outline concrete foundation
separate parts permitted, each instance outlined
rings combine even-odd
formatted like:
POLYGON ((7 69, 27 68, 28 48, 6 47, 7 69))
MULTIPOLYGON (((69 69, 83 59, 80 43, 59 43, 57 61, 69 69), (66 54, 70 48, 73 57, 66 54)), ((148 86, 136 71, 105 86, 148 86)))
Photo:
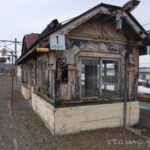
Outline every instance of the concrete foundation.
MULTIPOLYGON (((82 106, 70 107, 60 108, 56 108, 52 105, 44 100, 40 97, 33 93, 32 96, 32 105, 33 109, 38 116, 42 119, 46 126, 50 131, 53 135, 60 135, 64 134, 75 133, 88 130, 91 130, 103 128, 107 128, 118 127, 123 126, 123 103, 103 104, 94 105, 82 106)), ((139 122, 139 105, 137 101, 133 102, 128 102, 127 107, 127 118, 128 116, 127 122, 129 126, 135 124, 139 122)))
POLYGON ((30 100, 31 98, 31 90, 28 88, 22 85, 21 86, 21 92, 23 96, 26 100, 30 100))

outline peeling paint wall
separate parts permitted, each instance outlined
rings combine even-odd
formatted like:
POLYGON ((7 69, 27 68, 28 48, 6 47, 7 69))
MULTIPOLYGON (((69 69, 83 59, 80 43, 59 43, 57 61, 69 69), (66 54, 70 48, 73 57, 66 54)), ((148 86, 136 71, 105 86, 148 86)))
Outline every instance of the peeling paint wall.
MULTIPOLYGON (((94 58, 99 58, 118 59, 120 62, 120 87, 122 95, 124 95, 125 89, 124 91, 125 77, 125 53, 128 51, 127 46, 129 46, 132 50, 131 54, 129 56, 128 77, 129 78, 128 85, 129 97, 135 98, 136 96, 137 81, 138 71, 138 57, 139 57, 138 53, 139 49, 137 45, 136 44, 135 37, 131 33, 126 30, 128 29, 124 29, 123 28, 124 32, 118 32, 115 27, 115 24, 111 22, 113 21, 111 19, 106 21, 103 20, 100 16, 84 23, 75 29, 70 32, 66 35, 66 45, 67 49, 63 52, 63 56, 66 57, 67 62, 68 66, 70 65, 74 65, 75 67, 74 73, 73 77, 75 77, 74 81, 75 83, 73 88, 74 92, 70 91, 69 83, 65 87, 66 90, 64 91, 66 94, 69 89, 68 93, 71 93, 67 99, 71 99, 74 95, 72 97, 72 94, 77 92, 77 95, 75 93, 75 99, 79 94, 79 90, 78 92, 76 90, 76 84, 81 84, 78 82, 76 82, 78 77, 79 77, 80 73, 75 73, 80 70, 80 62, 81 58, 85 57, 94 58), (127 40, 126 35, 128 35, 128 39, 127 40)), ((70 70, 67 71, 70 73, 70 70)))
MULTIPOLYGON (((128 72, 129 82, 128 80, 129 97, 135 97, 136 93, 137 83, 137 79, 136 77, 138 73, 138 48, 135 41, 134 36, 125 29, 124 32, 120 32, 116 31, 115 25, 111 19, 105 20, 99 16, 88 21, 82 24, 75 29, 69 32, 66 36, 66 45, 67 49, 63 51, 50 51, 49 54, 37 54, 37 61, 41 59, 45 58, 49 59, 48 69, 49 79, 49 95, 52 100, 56 99, 56 92, 59 98, 59 99, 66 100, 80 99, 80 62, 81 58, 85 57, 94 58, 118 59, 120 62, 120 84, 121 82, 120 89, 123 96, 124 93, 124 85, 126 81, 124 80, 125 70, 125 54, 127 50, 127 46, 128 42, 124 34, 128 34, 129 42, 132 52, 129 57, 130 57, 129 61, 128 72), (65 57, 68 70, 68 82, 60 83, 58 90, 60 91, 56 91, 56 81, 57 63, 57 59, 61 57, 65 57)), ((26 66, 24 70, 27 80, 27 84, 30 88, 30 79, 29 75, 31 71, 30 68, 29 61, 24 65, 26 66)), ((38 88, 38 79, 36 75, 35 79, 37 90, 38 88)), ((35 73, 39 74, 38 65, 36 61, 37 66, 35 73)))

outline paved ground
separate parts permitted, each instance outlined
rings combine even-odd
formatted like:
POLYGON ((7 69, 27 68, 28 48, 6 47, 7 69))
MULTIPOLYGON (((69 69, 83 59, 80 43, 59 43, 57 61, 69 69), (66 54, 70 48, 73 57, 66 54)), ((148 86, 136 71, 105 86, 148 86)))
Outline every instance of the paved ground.
POLYGON ((140 111, 140 121, 138 126, 142 132, 143 135, 150 137, 150 109, 143 109, 143 107, 140 111))
POLYGON ((145 127, 149 129, 150 129, 150 109, 141 109, 140 114, 141 114, 140 117, 140 122, 141 126, 145 127))
POLYGON ((122 128, 108 129, 98 130, 69 135, 61 136, 52 136, 48 130, 37 116, 33 112, 30 108, 30 104, 26 103, 24 108, 21 103, 22 97, 19 92, 20 87, 15 87, 15 101, 11 104, 10 97, 11 89, 10 87, 11 83, 9 79, 5 77, 0 77, 0 150, 108 150, 106 149, 114 150, 136 150, 140 149, 145 150, 150 150, 150 141, 147 140, 135 135, 132 133, 122 128))

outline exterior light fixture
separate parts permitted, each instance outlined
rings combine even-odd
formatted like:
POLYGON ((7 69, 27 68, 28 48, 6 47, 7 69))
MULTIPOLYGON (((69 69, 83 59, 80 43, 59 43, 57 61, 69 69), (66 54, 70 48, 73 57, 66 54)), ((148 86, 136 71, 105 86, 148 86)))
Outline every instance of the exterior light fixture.
POLYGON ((138 0, 131 0, 129 1, 125 4, 123 5, 122 10, 122 11, 129 12, 133 11, 139 4, 141 2, 138 0))
POLYGON ((140 1, 136 0, 131 0, 129 1, 123 5, 122 10, 121 11, 117 11, 116 16, 116 29, 118 30, 122 30, 122 25, 123 19, 122 21, 123 17, 123 13, 121 12, 131 12, 132 11, 139 5, 140 1))

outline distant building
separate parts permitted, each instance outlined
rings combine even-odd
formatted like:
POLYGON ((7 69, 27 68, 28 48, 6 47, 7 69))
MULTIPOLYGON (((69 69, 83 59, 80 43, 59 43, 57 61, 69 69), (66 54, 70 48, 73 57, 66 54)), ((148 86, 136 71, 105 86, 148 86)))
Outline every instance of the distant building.
POLYGON ((147 46, 147 55, 150 55, 150 46, 147 46))
POLYGON ((150 82, 150 55, 142 55, 144 56, 140 56, 139 59, 139 79, 144 80, 148 82, 150 82))
POLYGON ((146 67, 148 68, 139 68, 139 79, 146 80, 144 81, 150 82, 150 68, 146 67))
POLYGON ((9 64, 4 63, 0 63, 0 75, 9 75, 11 71, 11 65, 9 64))

